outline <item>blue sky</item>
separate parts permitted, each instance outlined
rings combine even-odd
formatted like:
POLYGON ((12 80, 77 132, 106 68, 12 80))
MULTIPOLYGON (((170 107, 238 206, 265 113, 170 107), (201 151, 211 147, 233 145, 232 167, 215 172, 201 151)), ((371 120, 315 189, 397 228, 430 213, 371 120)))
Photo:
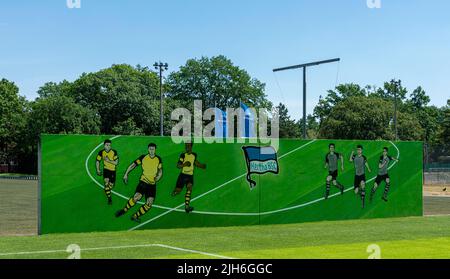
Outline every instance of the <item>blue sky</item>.
POLYGON ((395 78, 400 78, 408 89, 412 90, 421 84, 430 96, 433 104, 443 107, 450 95, 450 0, 381 0, 381 9, 368 9, 365 0, 294 0, 290 1, 238 0, 217 1, 209 0, 171 0, 161 1, 139 0, 81 0, 81 9, 67 9, 66 0, 17 0, 0 2, 0 77, 14 81, 20 88, 20 94, 34 100, 38 87, 49 81, 75 80, 82 72, 96 71, 120 63, 150 65, 159 60, 170 63, 170 70, 176 70, 188 59, 222 54, 228 57, 237 65, 245 69, 254 77, 266 83, 266 91, 271 101, 286 103, 293 117, 297 119, 301 114, 301 70, 273 74, 273 68, 317 60, 341 57, 341 63, 320 66, 308 70, 308 98, 307 110, 310 114, 319 97, 338 83, 351 82, 381 86, 383 82, 395 78))

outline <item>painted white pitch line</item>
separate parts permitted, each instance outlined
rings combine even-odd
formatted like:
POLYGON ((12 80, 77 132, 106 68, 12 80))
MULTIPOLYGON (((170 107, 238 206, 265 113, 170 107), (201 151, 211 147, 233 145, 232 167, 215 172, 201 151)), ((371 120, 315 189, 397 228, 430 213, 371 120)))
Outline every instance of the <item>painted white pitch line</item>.
MULTIPOLYGON (((191 212, 194 213, 208 215, 218 215, 241 216, 253 216, 268 215, 272 214, 291 210, 303 207, 320 202, 321 201, 325 200, 325 198, 323 197, 312 201, 290 207, 280 209, 276 210, 256 213, 244 213, 222 212, 215 212, 195 211, 191 212)), ((397 158, 400 158, 400 152, 397 146, 391 141, 390 142, 396 149, 398 154, 397 158)), ((336 193, 329 196, 329 199, 341 195, 340 193, 336 193)), ((353 190, 353 186, 350 187, 343 191, 346 192, 353 190)), ((366 181, 367 183, 372 181, 376 179, 376 176, 366 181)), ((397 163, 395 162, 387 169, 390 170, 397 163)), ((286 155, 289 153, 285 154, 286 155)))
MULTIPOLYGON (((172 212, 181 207, 185 205, 183 202, 182 204, 156 216, 136 226, 129 229, 128 231, 132 231, 141 227, 172 212)), ((219 189, 247 175, 247 172, 230 180, 206 192, 192 199, 191 202, 192 202, 201 198, 206 195, 219 189)), ((315 139, 287 153, 281 156, 280 155, 280 159, 311 144, 316 141, 315 139)))
MULTIPOLYGON (((259 213, 238 213, 216 212, 198 211, 194 211, 193 214, 216 215, 227 215, 246 216, 250 216, 259 215, 259 213)), ((86 172, 93 182, 101 188, 104 189, 104 186, 97 181, 90 173, 88 163, 89 159, 92 155, 102 144, 101 142, 100 144, 96 146, 86 158, 85 163, 86 172)), ((178 212, 184 212, 184 209, 178 209, 183 205, 177 206, 179 207, 174 208, 153 204, 152 208, 153 207, 168 210, 171 212, 175 211, 178 212)), ((306 144, 299 147, 286 153, 279 157, 280 159, 294 152, 295 152, 316 141, 317 140, 312 140, 306 144)), ((245 176, 248 173, 245 173, 240 176, 217 187, 222 187, 232 182, 245 176)), ((110 191, 115 195, 124 199, 124 200, 128 200, 129 198, 115 191, 110 191)), ((122 136, 118 135, 110 139, 114 140, 122 136)), ((191 200, 193 201, 203 196, 203 194, 191 200)), ((137 201, 138 204, 145 204, 141 201, 137 201)), ((204 194, 208 194, 216 189, 214 189, 204 194)))
MULTIPOLYGON (((216 215, 239 216, 254 216, 267 215, 291 210, 307 206, 325 200, 323 197, 318 199, 302 204, 286 208, 270 211, 254 213, 223 212, 194 211, 190 214, 216 215)), ((184 210, 178 208, 183 206, 183 204, 175 208, 172 208, 163 206, 153 205, 153 207, 168 210, 167 212, 163 213, 159 216, 157 216, 138 226, 129 230, 130 231, 140 227, 145 224, 161 217, 169 213, 174 211, 179 212, 184 212, 184 210)), ((100 187, 103 188, 101 184, 93 178, 88 169, 88 160, 92 154, 103 144, 100 144, 91 152, 86 160, 86 170, 91 179, 100 187)), ((279 159, 280 159, 316 141, 317 140, 313 140, 304 145, 297 148, 287 153, 282 155, 279 159)), ((226 182, 226 184, 217 187, 223 187, 223 186, 245 176, 246 174, 245 172, 244 174, 235 178, 231 181, 226 182)), ((397 151, 398 155, 397 157, 400 158, 400 152, 397 146, 391 141, 388 141, 393 145, 397 151)), ((114 191, 111 192, 124 199, 128 200, 128 198, 121 194, 114 191)), ((191 200, 193 201, 215 190, 213 189, 191 200)), ((340 195, 340 193, 336 193, 329 196, 329 199, 340 195)), ((353 187, 348 187, 344 192, 352 191, 353 187)), ((373 181, 377 177, 374 177, 366 181, 369 182, 373 181)), ((395 161, 388 169, 390 170, 396 163, 395 161)), ((121 136, 117 136, 112 139, 120 137, 121 136)), ((139 202, 137 203, 143 204, 143 202, 139 202)))
MULTIPOLYGON (((239 216, 255 216, 268 215, 277 213, 291 210, 303 207, 322 201, 326 199, 322 197, 312 201, 298 205, 293 206, 276 210, 263 212, 253 213, 246 213, 224 212, 218 212, 196 211, 191 212, 197 214, 212 215, 216 215, 239 216)), ((173 209, 168 212, 163 213, 160 215, 154 217, 153 219, 156 219, 165 215, 173 211, 182 211, 184 210, 177 210, 173 209)), ((305 145, 304 145, 285 154, 280 157, 280 159, 296 151, 301 148, 307 145, 305 145)), ((396 148, 398 155, 397 157, 400 158, 400 152, 397 146, 391 141, 389 142, 396 148)), ((335 197, 340 196, 340 193, 336 193, 329 196, 329 199, 335 197)), ((347 189, 343 192, 347 192, 353 190, 353 185, 347 189)), ((138 226, 134 228, 130 229, 130 231, 140 227, 145 224, 143 223, 138 226)), ((375 180, 376 176, 366 181, 369 182, 375 180)), ((395 161, 388 169, 390 170, 396 163, 395 161)), ((179 208, 185 204, 182 204, 176 208, 179 208)), ((316 140, 309 142, 307 144, 308 145, 316 140)), ((151 218, 147 223, 153 221, 151 218)), ((245 174, 237 178, 247 175, 245 174)), ((199 195, 196 199, 201 197, 199 195)), ((195 199, 191 200, 194 201, 195 199)))
MULTIPOLYGON (((89 165, 88 167, 89 159, 95 151, 103 145, 101 142, 99 145, 95 147, 87 157, 85 163, 86 172, 93 182, 101 188, 104 189, 104 185, 100 184, 91 174, 89 171, 89 165)), ((110 191, 114 194, 126 200, 130 199, 129 198, 115 191, 110 191)), ((163 209, 169 210, 172 208, 163 206, 155 205, 154 203, 153 207, 163 209)), ((119 135, 114 137, 110 139, 113 140, 118 138, 122 136, 119 135)), ((144 202, 139 201, 138 204, 144 204, 144 202)), ((178 210, 181 211, 183 210, 178 210)))
POLYGON ((203 255, 215 257, 225 259, 234 259, 236 258, 221 255, 204 252, 201 251, 188 249, 182 248, 166 245, 160 244, 156 244, 156 246, 170 249, 175 250, 187 252, 192 253, 202 254, 203 255))
MULTIPOLYGON (((87 251, 109 250, 116 249, 125 249, 138 248, 159 247, 174 250, 192 253, 193 254, 200 254, 213 257, 225 259, 234 259, 234 258, 216 254, 201 251, 197 250, 188 249, 172 246, 161 244, 143 244, 141 245, 115 246, 107 247, 100 247, 88 248, 80 249, 80 252, 87 251)), ((39 254, 67 253, 67 250, 45 250, 41 251, 36 251, 20 252, 4 253, 0 253, 0 256, 26 255, 39 254)))

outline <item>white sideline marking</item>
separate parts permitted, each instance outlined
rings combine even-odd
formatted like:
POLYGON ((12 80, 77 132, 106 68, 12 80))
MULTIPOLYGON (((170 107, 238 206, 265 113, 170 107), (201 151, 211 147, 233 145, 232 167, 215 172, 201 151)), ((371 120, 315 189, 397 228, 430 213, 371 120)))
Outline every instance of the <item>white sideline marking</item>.
MULTIPOLYGON (((307 206, 325 200, 323 197, 312 201, 298 205, 294 206, 271 211, 251 213, 227 212, 221 212, 199 211, 195 210, 189 214, 217 215, 238 216, 255 216, 268 215, 291 210, 307 206)), ((184 203, 177 207, 173 208, 163 206, 153 205, 153 207, 162 209, 166 209, 167 211, 133 228, 128 230, 131 231, 136 229, 144 225, 169 213, 174 211, 179 212, 184 212, 184 209, 178 209, 184 205, 184 203)), ((241 175, 191 200, 193 201, 232 182, 245 176, 246 176, 247 172, 241 175)), ((104 188, 98 181, 96 181, 90 173, 88 167, 88 161, 90 157, 102 144, 99 144, 89 155, 86 160, 86 170, 89 176, 99 187, 104 188)), ((282 155, 279 159, 280 159, 294 152, 295 152, 316 141, 317 140, 313 140, 301 146, 282 155)), ((394 147, 397 151, 397 158, 400 158, 400 151, 396 145, 391 141, 389 141, 394 147)), ((119 193, 112 191, 112 193, 128 201, 127 197, 119 193)), ((340 195, 340 193, 336 193, 329 196, 329 199, 340 195)), ((352 190, 354 186, 351 186, 343 192, 347 192, 352 190)), ((389 171, 398 162, 394 162, 388 169, 389 171)), ((373 181, 376 177, 376 176, 366 181, 369 182, 373 181)), ((115 139, 121 136, 117 136, 111 139, 115 139)), ((143 202, 139 202, 137 203, 144 204, 143 202)))
MULTIPOLYGON (((102 250, 123 249, 138 248, 155 247, 159 247, 174 250, 192 253, 195 254, 200 254, 213 257, 225 259, 233 259, 235 258, 220 255, 201 251, 188 249, 172 246, 161 244, 144 244, 140 245, 117 246, 105 247, 100 247, 88 248, 80 249, 80 251, 95 251, 102 250)), ((66 249, 62 250, 55 250, 33 251, 24 252, 4 253, 0 253, 0 256, 25 255, 36 254, 44 254, 63 253, 67 253, 66 249)))
MULTIPOLYGON (((132 231, 145 225, 176 210, 181 207, 185 205, 183 202, 182 204, 152 218, 136 226, 129 229, 128 231, 132 231)), ((192 202, 198 199, 227 185, 234 181, 246 176, 247 172, 230 180, 206 192, 192 199, 191 202, 192 202)), ((315 139, 287 153, 279 157, 279 159, 281 159, 286 156, 307 146, 315 142, 317 140, 315 139)))

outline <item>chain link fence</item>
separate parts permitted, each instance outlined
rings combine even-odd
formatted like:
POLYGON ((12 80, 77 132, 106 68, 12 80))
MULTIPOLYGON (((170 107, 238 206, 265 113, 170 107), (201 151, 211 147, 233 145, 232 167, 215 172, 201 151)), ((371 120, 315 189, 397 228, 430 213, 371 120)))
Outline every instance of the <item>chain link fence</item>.
POLYGON ((424 185, 431 186, 450 186, 450 150, 449 146, 445 145, 436 145, 424 144, 424 185))

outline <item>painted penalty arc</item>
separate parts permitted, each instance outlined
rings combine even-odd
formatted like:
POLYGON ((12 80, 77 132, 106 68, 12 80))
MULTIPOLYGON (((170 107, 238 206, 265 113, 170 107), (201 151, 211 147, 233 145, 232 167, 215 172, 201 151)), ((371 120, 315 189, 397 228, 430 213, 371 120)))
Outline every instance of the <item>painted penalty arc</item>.
MULTIPOLYGON (((251 213, 253 212, 225 212, 203 211, 196 211, 191 212, 192 214, 213 215, 238 216, 257 216, 274 214, 278 213, 292 210, 308 206, 326 200, 322 197, 317 199, 304 203, 297 205, 276 210, 261 212, 251 213)), ((91 180, 98 186, 104 190, 104 186, 97 181, 92 175, 89 171, 88 163, 91 156, 97 149, 101 147, 102 143, 101 143, 95 147, 86 158, 85 165, 86 171, 91 180)), ((153 207, 172 211, 181 212, 185 213, 184 209, 173 208, 154 204, 153 207)), ((397 151, 397 158, 400 158, 400 151, 393 141, 388 141, 397 151)), ((130 199, 129 198, 115 191, 112 191, 113 194, 126 200, 130 199)), ((291 154, 299 149, 297 148, 288 152, 279 157, 281 159, 286 156, 291 154)), ((329 196, 328 199, 335 197, 340 196, 340 193, 336 193, 329 196)), ((352 191, 353 185, 344 190, 344 192, 352 191)), ((390 170, 395 166, 397 162, 395 162, 387 169, 390 170)), ((368 180, 367 179, 367 183, 375 180, 376 176, 375 176, 368 180)), ((119 138, 121 136, 117 136, 110 138, 113 140, 119 138)), ((245 177, 246 173, 237 177, 237 178, 241 178, 245 177)), ((315 140, 306 143, 309 144, 315 142, 315 140)), ((140 201, 139 204, 143 204, 145 203, 140 201)), ((231 180, 236 180, 236 178, 231 180)))

